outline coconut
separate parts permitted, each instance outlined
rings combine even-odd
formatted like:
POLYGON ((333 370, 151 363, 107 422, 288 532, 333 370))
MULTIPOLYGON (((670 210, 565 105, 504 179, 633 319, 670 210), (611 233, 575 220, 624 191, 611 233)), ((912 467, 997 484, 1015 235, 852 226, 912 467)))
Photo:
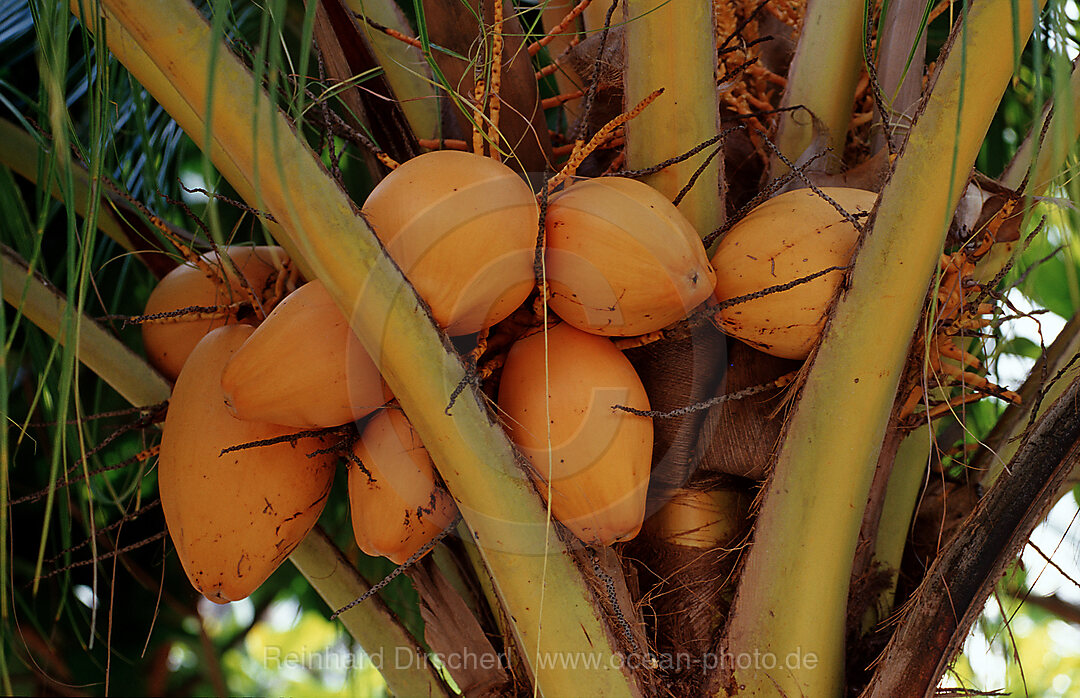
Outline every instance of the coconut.
MULTIPOLYGON (((754 209, 725 235, 711 261, 717 273, 715 296, 721 303, 805 278, 833 267, 843 267, 849 264, 859 238, 859 230, 831 204, 808 188, 784 193, 767 201, 754 209)), ((783 291, 773 292, 723 308, 717 313, 721 330, 777 358, 805 359, 820 339, 828 309, 844 275, 843 270, 836 270, 783 291)), ((849 214, 868 213, 873 207, 878 195, 869 191, 848 188, 828 187, 822 190, 849 214)))
POLYGON ((315 524, 329 495, 334 471, 334 457, 326 454, 309 458, 307 454, 326 446, 323 440, 311 438, 221 453, 229 447, 286 436, 295 431, 287 426, 235 419, 226 409, 219 381, 223 366, 254 330, 247 325, 230 325, 211 331, 195 347, 177 380, 163 428, 158 471, 159 495, 168 530, 183 568, 194 587, 210 600, 220 604, 245 598, 261 584, 293 550, 315 524))
POLYGON ((302 286, 279 303, 229 361, 222 374, 221 385, 229 412, 241 419, 264 421, 304 428, 336 426, 363 417, 387 401, 381 376, 374 363, 351 329, 346 318, 330 296, 321 281, 315 280, 302 286))
POLYGON ((366 219, 423 300, 427 303, 437 323, 451 335, 472 334, 505 318, 526 299, 534 284, 533 263, 538 224, 538 207, 529 185, 510 168, 489 158, 459 151, 436 151, 413 158, 395 169, 373 189, 362 209, 366 219))
POLYGON ((532 474, 542 497, 550 498, 552 514, 584 542, 604 544, 631 539, 639 532, 644 515, 653 444, 652 419, 613 409, 616 404, 647 411, 650 406, 644 387, 629 361, 609 339, 583 332, 563 322, 545 333, 540 330, 514 343, 507 357, 499 385, 498 402, 508 434, 532 465, 532 474))
POLYGON ((625 336, 645 334, 662 329, 683 318, 710 296, 716 279, 698 232, 673 204, 655 189, 637 180, 619 177, 605 177, 578 182, 551 200, 546 213, 546 277, 551 289, 550 306, 558 316, 580 330, 607 336, 625 336))
POLYGON ((354 446, 354 454, 359 461, 350 465, 348 483, 350 506, 355 539, 361 550, 370 555, 381 555, 400 565, 434 538, 457 517, 457 508, 453 498, 436 480, 433 463, 418 435, 400 409, 388 408, 373 417, 354 446))
MULTIPOLYGON (((193 264, 185 264, 174 269, 161 280, 151 293, 144 311, 145 315, 165 313, 192 307, 221 308, 222 316, 208 319, 195 313, 180 315, 165 322, 147 322, 140 325, 146 353, 152 365, 171 380, 175 380, 188 356, 202 337, 214 328, 237 323, 254 324, 259 319, 254 313, 240 318, 236 310, 224 308, 230 304, 249 299, 240 276, 213 251, 202 256, 202 260, 220 269, 226 283, 222 283, 219 277, 207 274, 193 264)), ((249 286, 260 299, 264 298, 273 282, 279 269, 288 259, 281 248, 268 246, 254 247, 225 247, 226 253, 249 286)))

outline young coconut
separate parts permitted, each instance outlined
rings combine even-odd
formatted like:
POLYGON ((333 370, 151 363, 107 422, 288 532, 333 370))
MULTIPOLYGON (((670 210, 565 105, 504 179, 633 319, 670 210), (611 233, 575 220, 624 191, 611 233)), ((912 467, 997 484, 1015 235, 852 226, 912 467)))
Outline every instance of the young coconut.
POLYGON ((499 386, 498 402, 508 434, 531 463, 539 491, 546 498, 550 492, 552 513, 580 539, 589 544, 608 544, 631 539, 639 532, 644 516, 653 445, 652 419, 613 409, 616 404, 647 411, 650 405, 643 385, 627 358, 606 338, 582 332, 563 322, 547 332, 547 347, 541 330, 514 343, 507 357, 499 386))
POLYGON ((303 428, 336 426, 364 417, 388 400, 378 369, 351 329, 347 320, 318 279, 306 284, 282 300, 226 364, 220 381, 228 410, 239 419, 263 421, 303 428))
MULTIPOLYGON (((733 571, 739 557, 739 548, 750 527, 749 510, 753 495, 737 486, 719 479, 695 480, 686 488, 674 491, 670 500, 648 519, 631 555, 655 575, 653 589, 647 593, 654 601, 657 623, 657 642, 659 651, 676 656, 702 657, 714 648, 713 641, 730 605, 736 580, 733 571)), ((695 680, 694 672, 677 673, 672 678, 674 682, 695 680)))
MULTIPOLYGON (((720 303, 801 279, 826 269, 848 265, 859 238, 859 231, 833 206, 810 189, 799 189, 776 196, 754 209, 725 235, 711 261, 717 273, 715 296, 720 303)), ((718 318, 723 331, 771 355, 791 359, 805 359, 819 340, 824 326, 825 315, 845 272, 837 270, 780 292, 774 292, 719 310, 718 318)), ((858 189, 827 187, 822 190, 850 214, 868 213, 876 203, 877 193, 858 189)))
POLYGON ((716 487, 711 489, 686 488, 675 491, 670 500, 649 519, 647 528, 650 535, 666 544, 686 548, 710 550, 729 546, 746 530, 751 497, 741 490, 731 487, 716 487))
MULTIPOLYGON (((210 275, 191 263, 179 266, 164 277, 151 293, 144 311, 146 316, 195 307, 219 309, 211 319, 197 312, 180 314, 165 321, 144 322, 141 328, 146 353, 152 365, 171 380, 175 380, 188 356, 202 337, 213 329, 227 324, 242 323, 254 324, 258 318, 253 314, 240 318, 236 308, 225 308, 236 302, 249 299, 240 276, 214 252, 208 252, 200 258, 208 264, 218 269, 228 283, 222 283, 221 277, 210 275)), ((282 248, 269 246, 253 247, 233 246, 225 248, 226 253, 246 282, 259 298, 263 299, 272 285, 281 266, 289 261, 282 248)))
POLYGON ((353 462, 349 467, 348 486, 354 536, 360 549, 370 555, 381 555, 400 565, 437 535, 457 517, 457 507, 449 493, 436 482, 432 461, 415 430, 395 403, 395 407, 389 407, 373 417, 354 446, 353 453, 362 465, 353 462))
POLYGON ((254 331, 247 325, 230 325, 211 331, 195 347, 177 380, 163 429, 158 468, 159 495, 170 535, 187 576, 197 590, 216 604, 245 598, 264 581, 291 552, 315 524, 329 495, 334 469, 333 455, 306 456, 311 452, 327 446, 322 439, 304 438, 296 441, 220 453, 228 447, 290 435, 295 430, 281 425, 238 420, 226 411, 219 381, 224 364, 254 331))
POLYGON ((716 280, 704 247, 693 226, 666 197, 641 181, 619 177, 605 177, 578 182, 551 200, 545 216, 546 238, 546 275, 552 291, 549 305, 559 317, 580 330, 606 336, 627 336, 645 334, 661 329, 683 318, 710 296, 716 280))
POLYGON ((435 151, 413 158, 392 171, 370 194, 362 209, 366 219, 418 293, 429 306, 437 323, 453 336, 474 333, 505 318, 526 299, 534 284, 533 261, 538 223, 538 207, 529 185, 510 168, 489 158, 459 151, 435 151))

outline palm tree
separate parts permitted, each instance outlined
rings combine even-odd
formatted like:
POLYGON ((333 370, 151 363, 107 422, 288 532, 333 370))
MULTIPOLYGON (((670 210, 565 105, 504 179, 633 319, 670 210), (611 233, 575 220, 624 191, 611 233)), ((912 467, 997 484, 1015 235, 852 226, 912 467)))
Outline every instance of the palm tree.
POLYGON ((65 691, 86 677, 153 692, 191 688, 167 684, 170 635, 199 637, 214 691, 228 690, 204 626, 183 627, 196 601, 165 541, 151 463, 171 385, 138 356, 138 339, 120 321, 140 313, 151 286, 193 241, 276 240, 306 278, 322 280, 419 434, 463 516, 457 532, 405 571, 413 583, 349 606, 394 567, 353 549, 342 492, 334 491, 321 523, 289 557, 303 580, 283 569, 253 597, 260 607, 285 587, 317 593, 364 648, 396 695, 510 694, 583 695, 912 695, 932 693, 1016 552, 1068 485, 1080 424, 1073 413, 1075 321, 1045 350, 1018 394, 993 384, 983 367, 1004 349, 999 324, 1013 312, 1005 293, 1017 284, 1048 308, 1062 293, 1047 271, 1043 195, 1056 195, 1079 128, 1064 50, 1073 29, 1064 5, 996 1, 968 4, 630 1, 618 3, 275 2, 265 6, 107 0, 97 4, 6 3, 0 13, 6 46, 3 199, 3 332, 2 411, 16 427, 0 436, 0 588, 5 636, 2 678, 8 693, 32 685, 12 657, 34 659, 49 690, 65 691), (552 519, 491 407, 492 382, 476 369, 483 348, 448 341, 358 210, 374 181, 424 149, 464 148, 502 160, 528 178, 544 204, 558 181, 626 170, 678 203, 710 248, 748 209, 784 188, 847 185, 880 192, 870 217, 852 220, 862 234, 813 355, 801 364, 772 357, 721 336, 700 311, 659 335, 621 342, 650 393, 657 414, 649 526, 635 542, 585 546, 552 519), (709 537, 693 542, 670 527, 670 506, 708 507, 709 537), (215 192, 193 215, 171 178, 181 172, 215 192), (1011 159, 999 150, 1007 131, 1019 142, 1011 159), (119 427, 96 425, 124 405, 119 427))

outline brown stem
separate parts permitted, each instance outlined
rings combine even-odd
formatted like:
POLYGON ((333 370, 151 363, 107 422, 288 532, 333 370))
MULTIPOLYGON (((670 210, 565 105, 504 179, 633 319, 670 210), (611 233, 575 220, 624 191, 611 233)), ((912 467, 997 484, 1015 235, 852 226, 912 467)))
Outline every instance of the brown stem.
MULTIPOLYGON (((343 90, 339 96, 347 108, 346 121, 352 127, 362 132, 360 120, 370 129, 376 144, 398 163, 420 153, 415 136, 387 80, 379 73, 363 82, 362 88, 343 90)), ((380 67, 351 13, 340 0, 318 0, 315 25, 315 37, 324 61, 328 77, 334 80, 346 81, 380 67)))
POLYGON ((1080 412, 1075 408, 1080 396, 1080 378, 1074 381, 1036 423, 1005 470, 961 526, 956 536, 943 547, 909 604, 908 610, 878 663, 878 669, 863 696, 867 698, 902 695, 933 695, 936 683, 961 646, 969 630, 1008 564, 1016 558, 1032 531, 1053 504, 1062 481, 1080 460, 1080 412))
POLYGON ((208 669, 209 679, 217 695, 221 696, 225 696, 229 694, 227 686, 219 657, 212 640, 206 630, 205 624, 200 622, 199 629, 200 643, 203 653, 205 662, 208 669))

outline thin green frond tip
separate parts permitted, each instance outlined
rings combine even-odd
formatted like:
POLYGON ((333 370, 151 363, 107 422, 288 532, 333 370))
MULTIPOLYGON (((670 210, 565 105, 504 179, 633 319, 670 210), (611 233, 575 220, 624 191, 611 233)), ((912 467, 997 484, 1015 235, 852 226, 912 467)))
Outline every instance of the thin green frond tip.
MULTIPOLYGON (((78 359, 113 388, 126 400, 135 406, 149 406, 168 399, 171 389, 169 383, 137 354, 93 320, 84 316, 78 324, 79 329, 74 350, 78 359)), ((15 252, 6 246, 0 245, 0 279, 4 300, 15 308, 25 318, 62 344, 71 343, 71 336, 63 319, 69 311, 67 298, 53 286, 30 270, 25 261, 15 252)))

